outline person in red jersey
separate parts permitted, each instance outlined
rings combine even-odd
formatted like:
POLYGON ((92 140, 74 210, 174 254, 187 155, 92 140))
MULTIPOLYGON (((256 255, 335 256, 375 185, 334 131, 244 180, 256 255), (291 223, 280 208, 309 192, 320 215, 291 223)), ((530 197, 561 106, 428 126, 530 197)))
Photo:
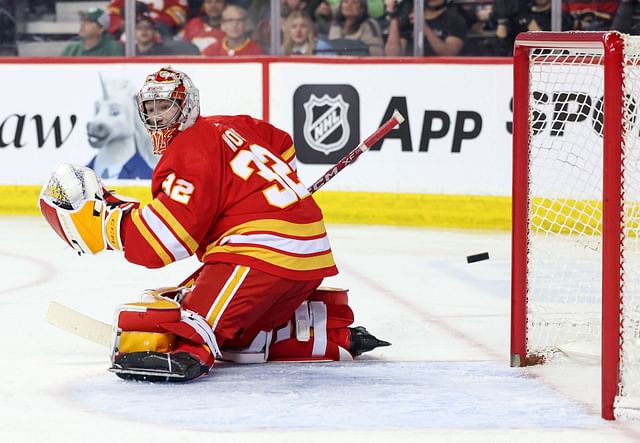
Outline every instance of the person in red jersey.
MULTIPOLYGON (((189 7, 187 0, 156 0, 152 1, 136 1, 136 14, 143 12, 148 12, 158 26, 158 30, 164 38, 170 38, 178 32, 183 27, 187 20, 189 7)), ((108 7, 108 11, 110 15, 111 23, 109 30, 111 34, 119 36, 124 30, 124 22, 125 0, 110 0, 108 7)))
POLYGON ((227 5, 223 11, 221 21, 221 29, 224 34, 224 38, 213 44, 201 51, 203 55, 212 56, 237 56, 260 55, 265 52, 261 46, 246 35, 246 18, 247 12, 241 7, 234 5, 227 5))
POLYGON ((226 0, 204 0, 201 8, 202 14, 189 20, 179 34, 183 41, 190 42, 198 47, 201 52, 209 46, 218 42, 224 37, 224 32, 220 29, 222 13, 226 5, 226 0))
POLYGON ((389 343, 376 338, 363 327, 350 327, 354 319, 345 290, 319 287, 324 278, 338 274, 320 208, 296 174, 295 151, 290 135, 268 123, 248 116, 199 116, 199 93, 187 75, 168 66, 148 75, 137 97, 139 113, 151 137, 155 153, 161 156, 151 179, 152 202, 144 206, 106 191, 89 168, 61 165, 41 194, 40 203, 43 214, 57 233, 77 251, 96 253, 108 249, 123 250, 127 261, 155 269, 196 254, 203 265, 183 286, 146 291, 140 302, 121 305, 116 312, 116 330, 111 371, 125 379, 160 381, 187 381, 208 373, 217 358, 239 362, 345 360, 389 343))

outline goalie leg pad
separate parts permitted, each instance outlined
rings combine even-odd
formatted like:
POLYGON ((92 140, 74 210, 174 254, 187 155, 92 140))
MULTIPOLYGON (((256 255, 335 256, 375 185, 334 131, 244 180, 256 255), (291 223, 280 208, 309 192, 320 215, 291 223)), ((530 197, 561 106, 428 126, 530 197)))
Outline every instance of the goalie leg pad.
POLYGON ((350 333, 348 327, 353 323, 354 315, 348 304, 347 290, 326 288, 319 288, 304 302, 297 308, 292 319, 283 327, 277 329, 274 335, 274 341, 269 350, 269 361, 305 361, 352 360, 352 356, 348 351, 350 343, 350 333))
POLYGON ((328 288, 318 288, 296 311, 292 320, 274 333, 274 342, 269 349, 269 361, 276 361, 351 360, 355 357, 381 346, 390 346, 389 342, 378 339, 361 326, 355 327, 350 327, 354 320, 354 313, 348 305, 347 290, 328 288))
POLYGON ((219 353, 213 331, 203 318, 194 313, 182 309, 177 301, 158 295, 164 292, 164 288, 160 290, 152 290, 145 293, 141 302, 124 304, 117 309, 115 316, 116 333, 114 337, 114 346, 110 371, 116 373, 120 378, 149 381, 187 381, 207 373, 214 363, 214 356, 219 353))
POLYGON ((176 348, 176 335, 160 325, 160 324, 179 322, 181 314, 179 304, 173 300, 160 297, 152 296, 150 301, 135 303, 128 303, 120 306, 115 313, 116 334, 114 338, 114 354, 144 351, 168 352, 176 348))

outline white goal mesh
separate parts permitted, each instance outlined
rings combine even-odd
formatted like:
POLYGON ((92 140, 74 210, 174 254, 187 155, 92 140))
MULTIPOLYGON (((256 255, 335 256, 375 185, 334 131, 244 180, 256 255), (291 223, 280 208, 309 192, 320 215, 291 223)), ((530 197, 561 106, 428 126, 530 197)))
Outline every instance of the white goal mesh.
MULTIPOLYGON (((527 286, 527 355, 535 359, 541 357, 547 362, 566 356, 599 363, 602 328, 602 282, 603 163, 604 50, 572 48, 570 44, 558 49, 531 49, 529 53, 529 164, 527 286)), ((623 207, 620 217, 622 225, 620 282, 622 301, 620 367, 616 414, 621 415, 627 408, 640 410, 640 150, 637 117, 640 100, 640 37, 624 37, 625 55, 623 70, 623 117, 620 123, 623 136, 622 172, 622 187, 619 194, 623 207)))
POLYGON ((603 81, 602 54, 571 53, 565 49, 533 49, 530 53, 530 76, 529 109, 530 133, 529 196, 528 343, 528 353, 542 355, 548 360, 567 347, 584 354, 592 353, 600 338, 602 191, 603 171, 602 114, 603 81))

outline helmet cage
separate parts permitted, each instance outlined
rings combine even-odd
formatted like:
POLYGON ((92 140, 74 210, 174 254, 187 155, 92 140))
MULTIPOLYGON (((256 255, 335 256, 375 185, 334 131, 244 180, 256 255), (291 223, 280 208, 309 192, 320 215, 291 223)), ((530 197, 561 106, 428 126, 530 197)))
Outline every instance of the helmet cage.
POLYGON ((142 101, 139 107, 139 114, 145 126, 149 130, 156 130, 173 127, 178 127, 177 123, 181 118, 183 112, 182 105, 183 99, 173 98, 169 99, 161 98, 154 98, 142 101))
POLYGON ((151 136, 154 154, 159 155, 164 152, 169 142, 176 136, 178 131, 183 131, 194 124, 199 115, 199 92, 187 75, 170 67, 165 67, 147 76, 144 84, 136 98, 138 112, 141 119, 151 136), (156 111, 160 100, 171 101, 171 106, 158 113, 156 111), (154 101, 149 108, 154 113, 148 112, 145 102, 154 101), (160 118, 172 112, 176 114, 167 119, 160 118), (177 112, 174 107, 178 108, 177 112))

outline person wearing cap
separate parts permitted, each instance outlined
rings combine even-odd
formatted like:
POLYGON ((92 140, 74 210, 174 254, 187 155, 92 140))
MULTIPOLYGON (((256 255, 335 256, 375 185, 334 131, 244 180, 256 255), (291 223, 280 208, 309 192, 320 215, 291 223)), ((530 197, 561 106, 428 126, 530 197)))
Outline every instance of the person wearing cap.
POLYGON ((78 35, 80 40, 70 43, 63 51, 62 56, 124 56, 124 50, 123 45, 119 43, 107 32, 110 22, 109 15, 103 10, 99 8, 95 8, 80 13, 81 19, 80 29, 78 35))

